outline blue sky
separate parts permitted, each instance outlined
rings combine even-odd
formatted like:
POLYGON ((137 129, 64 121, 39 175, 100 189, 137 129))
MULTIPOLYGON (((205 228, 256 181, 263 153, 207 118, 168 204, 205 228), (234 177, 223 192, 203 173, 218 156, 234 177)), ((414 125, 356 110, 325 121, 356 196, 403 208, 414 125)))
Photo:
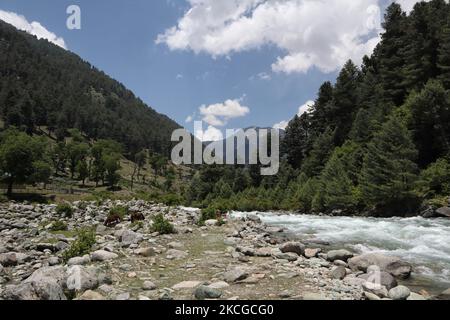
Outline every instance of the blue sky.
MULTIPOLYGON (((379 32, 379 25, 367 30, 367 9, 375 4, 385 5, 386 1, 370 0, 360 0, 365 4, 348 10, 349 0, 333 0, 322 8, 308 0, 284 0, 284 6, 274 11, 276 1, 268 0, 154 0, 124 0, 35 0, 0 0, 0 10, 23 15, 28 22, 37 21, 49 31, 64 39, 67 48, 123 83, 148 104, 159 112, 166 114, 180 124, 192 130, 192 123, 185 123, 188 117, 199 120, 209 115, 208 122, 218 128, 244 128, 250 126, 272 126, 277 123, 291 119, 308 100, 314 100, 319 87, 324 81, 336 79, 339 65, 348 58, 361 59, 362 53, 370 53, 379 32), (69 30, 66 26, 66 8, 74 3, 81 8, 81 30, 69 30), (271 19, 274 27, 267 30, 261 17, 271 19), (331 25, 333 18, 327 17, 326 9, 343 23, 331 25), (323 21, 313 16, 315 12, 321 12, 323 21), (350 15, 356 22, 346 21, 346 15, 350 15), (341 34, 350 35, 334 43, 341 34), (298 18, 303 17, 304 25, 297 23, 298 18), (361 12, 361 19, 354 19, 361 12)), ((409 3, 414 1, 402 0, 409 3)))

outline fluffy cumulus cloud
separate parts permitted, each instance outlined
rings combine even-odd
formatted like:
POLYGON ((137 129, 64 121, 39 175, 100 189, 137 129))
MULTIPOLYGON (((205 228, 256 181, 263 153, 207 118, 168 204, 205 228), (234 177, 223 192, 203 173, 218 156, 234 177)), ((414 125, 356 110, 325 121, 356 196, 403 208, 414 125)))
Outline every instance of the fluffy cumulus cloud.
POLYGON ((11 12, 0 10, 0 19, 14 26, 18 29, 34 35, 39 39, 46 39, 51 42, 67 50, 66 44, 63 38, 58 36, 52 32, 48 30, 38 22, 34 21, 30 23, 24 16, 11 12))
POLYGON ((310 100, 306 102, 306 103, 299 107, 298 114, 298 116, 300 116, 309 111, 314 106, 315 102, 311 100, 310 100))
POLYGON ((200 140, 206 142, 218 141, 223 140, 223 135, 222 131, 213 126, 209 125, 207 129, 206 130, 200 129, 195 132, 195 136, 200 140))
MULTIPOLYGON (((384 0, 221 0, 187 0, 191 7, 180 19, 177 24, 158 36, 156 43, 164 43, 172 50, 191 50, 197 53, 207 53, 214 57, 229 56, 234 53, 256 49, 266 45, 274 45, 286 53, 274 61, 271 69, 276 72, 291 73, 304 73, 314 67, 325 73, 337 70, 350 58, 359 63, 365 54, 370 54, 380 39, 382 13, 380 7, 384 0)), ((417 0, 397 0, 409 11, 417 0)))
MULTIPOLYGON (((310 100, 306 102, 306 103, 299 107, 297 115, 300 116, 307 112, 309 112, 314 105, 314 101, 310 100)), ((281 129, 285 130, 289 124, 289 121, 281 121, 281 122, 274 124, 273 127, 275 129, 281 129)))
POLYGON ((282 121, 278 123, 273 125, 273 128, 276 129, 280 129, 285 130, 287 127, 289 123, 288 121, 282 121))
POLYGON ((229 120, 235 118, 246 116, 250 111, 249 107, 241 105, 243 99, 236 99, 232 100, 230 99, 222 103, 213 104, 208 106, 202 105, 199 109, 199 111, 202 116, 202 120, 212 126, 222 126, 226 125, 229 120))

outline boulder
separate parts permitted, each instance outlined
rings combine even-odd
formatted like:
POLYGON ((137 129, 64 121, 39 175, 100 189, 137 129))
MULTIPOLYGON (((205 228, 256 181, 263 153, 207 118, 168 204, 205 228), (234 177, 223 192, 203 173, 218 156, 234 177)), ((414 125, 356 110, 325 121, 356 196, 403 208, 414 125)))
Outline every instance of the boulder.
POLYGON ((304 254, 305 250, 305 245, 299 242, 287 242, 280 246, 280 251, 283 253, 295 253, 300 256, 304 254))
POLYGON ((144 257, 151 257, 156 255, 154 254, 156 254, 154 249, 150 247, 143 247, 145 248, 140 248, 135 251, 136 254, 141 256, 144 257))
POLYGON ((275 258, 281 260, 286 260, 290 262, 292 262, 298 260, 299 256, 295 253, 291 252, 284 253, 282 252, 278 252, 273 255, 274 257, 275 258))
POLYGON ((88 255, 86 255, 82 257, 76 257, 69 259, 67 263, 69 265, 67 266, 84 265, 89 264, 91 261, 90 256, 88 255))
POLYGON ((69 268, 68 272, 69 276, 66 281, 67 285, 67 289, 71 291, 82 292, 88 290, 92 290, 97 288, 99 284, 96 270, 91 268, 89 269, 79 265, 76 265, 69 268))
POLYGON ((223 289, 229 287, 229 284, 227 282, 221 281, 217 281, 219 282, 215 282, 207 286, 214 289, 223 289))
POLYGON ((407 300, 412 301, 417 301, 428 300, 425 297, 419 294, 413 292, 412 291, 410 295, 407 299, 407 300))
POLYGON ((193 289, 200 285, 201 285, 202 282, 198 281, 184 281, 177 284, 172 287, 173 290, 178 290, 193 289))
POLYGON ((156 289, 157 287, 153 282, 149 281, 145 281, 142 286, 142 289, 147 291, 151 291, 156 289))
POLYGON ((117 259, 118 257, 118 255, 114 253, 103 250, 99 250, 94 252, 91 254, 91 260, 93 261, 97 261, 101 262, 110 260, 117 259))
POLYGON ((450 300, 450 288, 446 290, 440 294, 436 297, 439 300, 450 300))
POLYGON ((411 292, 408 287, 403 286, 399 285, 401 286, 398 286, 389 290, 389 292, 388 296, 393 300, 408 300, 406 299, 410 296, 411 292))
POLYGON ((101 294, 91 290, 89 290, 85 292, 76 300, 97 301, 105 300, 105 299, 101 294))
POLYGON ((133 244, 138 244, 143 239, 143 235, 139 233, 129 230, 125 230, 121 235, 121 241, 123 246, 127 247, 133 244))
POLYGON ((212 288, 207 286, 202 285, 198 287, 194 290, 194 295, 197 300, 212 299, 218 299, 222 296, 222 292, 220 290, 212 288))
POLYGON ((390 274, 386 272, 382 271, 377 273, 374 272, 367 274, 360 275, 358 278, 363 279, 367 282, 369 282, 375 285, 379 284, 380 285, 386 287, 388 291, 389 290, 397 286, 397 282, 395 278, 390 274))
POLYGON ((205 221, 205 226, 211 227, 216 226, 219 224, 218 220, 214 219, 210 219, 205 221))
POLYGON ((235 267, 235 268, 231 270, 224 273, 223 277, 226 282, 231 283, 240 281, 246 279, 249 275, 249 273, 244 269, 240 267, 235 267))
POLYGON ((409 278, 412 271, 412 267, 409 263, 405 262, 398 258, 375 253, 369 253, 352 258, 348 262, 350 268, 354 271, 361 271, 366 272, 368 267, 375 265, 381 270, 389 273, 398 278, 405 279, 409 278))
POLYGON ((450 218, 450 207, 444 207, 437 209, 435 212, 435 213, 437 217, 441 217, 450 218))
POLYGON ((66 275, 65 268, 58 266, 60 267, 47 267, 36 270, 32 275, 19 285, 7 286, 2 295, 5 300, 67 300, 63 290, 65 286, 66 275))
POLYGON ((17 257, 16 253, 12 252, 8 252, 10 253, 1 253, 0 256, 0 265, 2 265, 4 267, 10 267, 15 266, 18 264, 17 257))
POLYGON ((318 255, 322 250, 319 248, 314 249, 309 248, 305 249, 305 250, 304 254, 306 258, 314 258, 318 256, 318 255))
POLYGON ((382 299, 378 296, 370 292, 364 292, 364 296, 365 296, 367 300, 376 301, 380 300, 382 299))
POLYGON ((246 247, 238 246, 235 250, 245 255, 246 256, 255 256, 256 254, 256 253, 255 249, 250 247, 246 247))
POLYGON ((331 272, 331 275, 333 279, 343 280, 346 276, 347 275, 346 268, 342 266, 338 266, 334 268, 333 268, 331 272))
POLYGON ((336 260, 346 261, 354 256, 353 253, 349 252, 348 250, 342 249, 340 250, 333 250, 328 252, 327 255, 327 260, 333 262, 336 260))

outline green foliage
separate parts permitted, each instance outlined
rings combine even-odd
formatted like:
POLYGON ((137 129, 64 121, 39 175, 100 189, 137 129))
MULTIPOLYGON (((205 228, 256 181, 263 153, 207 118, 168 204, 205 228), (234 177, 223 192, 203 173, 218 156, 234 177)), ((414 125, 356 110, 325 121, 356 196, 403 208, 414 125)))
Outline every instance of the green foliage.
POLYGON ((73 214, 74 211, 71 205, 67 203, 61 203, 63 204, 59 204, 56 208, 56 213, 61 216, 63 217, 70 218, 74 215, 73 214))
POLYGON ((417 178, 418 167, 414 161, 417 157, 417 153, 410 134, 405 125, 396 117, 392 117, 375 136, 373 140, 368 146, 368 151, 364 160, 360 181, 362 194, 369 205, 373 207, 379 207, 387 210, 386 214, 391 214, 387 211, 391 208, 395 211, 403 206, 406 213, 415 203, 411 200, 416 198, 416 194, 413 192, 417 178))
POLYGON ((68 227, 66 223, 60 220, 57 220, 52 223, 50 230, 55 232, 58 231, 67 231, 68 229, 68 227))
POLYGON ((31 133, 39 126, 47 126, 52 135, 56 135, 60 141, 70 133, 77 144, 81 140, 113 139, 124 145, 126 153, 133 154, 144 148, 150 148, 152 152, 166 155, 170 153, 171 146, 170 139, 172 132, 180 126, 146 105, 124 86, 72 53, 62 49, 45 40, 38 40, 33 36, 19 30, 0 20, 0 40, 9 49, 1 51, 0 60, 0 113, 7 126, 14 125, 31 133))
POLYGON ((33 182, 33 178, 39 180, 41 179, 45 181, 48 180, 48 175, 45 175, 44 161, 46 154, 46 146, 41 139, 31 137, 26 134, 15 129, 8 129, 0 135, 0 172, 8 184, 8 194, 12 194, 13 184, 16 183, 22 183, 33 182))
POLYGON ((152 232, 157 232, 161 234, 171 234, 175 233, 175 229, 173 225, 171 224, 169 220, 165 219, 163 214, 161 212, 154 217, 153 216, 152 232))
POLYGON ((77 237, 75 241, 71 243, 70 247, 64 251, 62 256, 64 261, 66 262, 73 257, 77 257, 89 254, 93 246, 96 242, 95 235, 95 231, 90 229, 82 229, 77 232, 77 237))
POLYGON ((422 171, 419 181, 419 189, 421 193, 428 197, 434 197, 440 195, 450 195, 450 164, 447 159, 439 159, 438 161, 430 165, 426 170, 422 171))
POLYGON ((109 216, 118 216, 122 221, 129 213, 129 208, 124 206, 116 206, 112 208, 111 207, 109 214, 109 216))

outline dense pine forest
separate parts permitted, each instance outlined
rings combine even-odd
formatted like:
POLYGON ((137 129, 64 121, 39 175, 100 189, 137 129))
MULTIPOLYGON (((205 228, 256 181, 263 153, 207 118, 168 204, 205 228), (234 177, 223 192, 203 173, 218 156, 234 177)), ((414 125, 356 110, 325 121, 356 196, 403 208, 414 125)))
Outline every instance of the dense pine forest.
POLYGON ((408 16, 396 2, 388 7, 383 26, 382 40, 370 57, 365 56, 360 67, 349 61, 343 67, 335 83, 326 82, 320 87, 315 104, 309 112, 293 119, 287 128, 282 148, 283 160, 282 168, 277 176, 260 178, 258 168, 243 168, 236 170, 224 167, 203 168, 195 175, 186 198, 190 203, 227 209, 250 210, 294 210, 307 213, 365 214, 386 216, 416 214, 426 205, 444 205, 450 192, 450 5, 443 0, 417 3, 414 9, 408 16))
POLYGON ((144 148, 168 156, 171 148, 170 139, 172 131, 179 127, 175 122, 151 109, 121 84, 73 54, 44 40, 39 40, 24 32, 19 31, 10 25, 0 21, 0 115, 6 127, 14 126, 30 134, 37 133, 44 127, 60 141, 69 136, 69 129, 77 129, 88 139, 111 139, 123 144, 126 153, 132 156, 144 148))

